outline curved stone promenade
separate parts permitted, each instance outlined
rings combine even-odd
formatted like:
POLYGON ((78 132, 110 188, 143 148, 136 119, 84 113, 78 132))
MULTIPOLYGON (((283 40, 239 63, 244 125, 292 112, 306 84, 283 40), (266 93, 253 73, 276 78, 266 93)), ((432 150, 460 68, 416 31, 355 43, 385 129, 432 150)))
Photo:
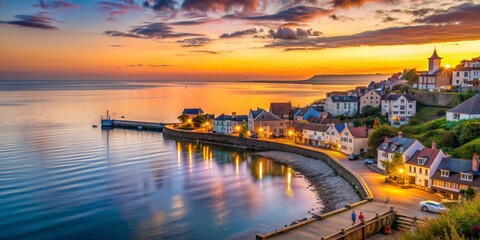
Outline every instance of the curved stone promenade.
POLYGON ((361 161, 349 161, 345 155, 339 152, 306 145, 303 145, 275 140, 239 138, 233 136, 176 130, 168 126, 163 130, 166 136, 205 141, 220 144, 232 145, 251 149, 284 151, 324 161, 340 175, 357 188, 362 199, 371 200, 363 204, 359 204, 351 209, 342 209, 327 217, 314 221, 312 220, 307 223, 284 232, 272 235, 266 234, 265 237, 276 239, 319 239, 323 236, 328 236, 338 232, 343 228, 351 226, 352 222, 350 218, 351 211, 362 212, 367 219, 375 216, 375 214, 387 211, 392 207, 401 214, 422 218, 427 217, 434 217, 434 214, 421 212, 419 208, 419 202, 425 200, 433 200, 438 201, 441 199, 436 195, 416 189, 401 189, 384 182, 385 176, 369 168, 361 161))

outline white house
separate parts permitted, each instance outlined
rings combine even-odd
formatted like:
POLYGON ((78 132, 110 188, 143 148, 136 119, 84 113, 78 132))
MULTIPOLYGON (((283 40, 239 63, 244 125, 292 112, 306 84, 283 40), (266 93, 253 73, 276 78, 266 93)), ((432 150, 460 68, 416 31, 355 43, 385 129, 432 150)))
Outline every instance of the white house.
POLYGON ((316 146, 325 145, 326 139, 326 133, 329 127, 328 125, 317 124, 311 123, 305 123, 303 127, 303 135, 304 141, 302 142, 312 145, 316 146))
POLYGON ((404 138, 402 132, 399 132, 397 137, 391 138, 385 137, 384 141, 381 145, 377 147, 377 167, 383 170, 385 169, 381 161, 392 161, 393 155, 397 152, 401 153, 403 158, 405 162, 418 150, 425 148, 418 140, 409 138, 404 138))
POLYGON ((367 151, 368 143, 368 129, 364 126, 360 127, 346 127, 341 131, 340 136, 340 143, 341 147, 340 151, 346 154, 359 154, 367 151))
POLYGON ((213 130, 217 133, 231 134, 240 131, 240 128, 243 121, 248 121, 248 116, 246 115, 238 115, 237 116, 235 112, 231 114, 233 115, 228 115, 222 114, 213 120, 213 130))
POLYGON ((357 114, 358 110, 358 98, 354 96, 338 95, 340 96, 329 96, 326 98, 325 105, 325 111, 330 113, 334 116, 342 115, 353 116, 357 114))
POLYGON ((340 144, 341 137, 340 133, 342 132, 344 128, 348 127, 346 123, 341 123, 339 124, 329 123, 325 138, 325 144, 330 146, 333 149, 340 150, 341 148, 341 142, 340 144))
POLYGON ((480 77, 480 60, 478 59, 473 59, 475 60, 465 61, 463 66, 454 68, 453 70, 452 81, 452 85, 455 86, 468 86, 473 85, 479 81, 480 77))
POLYGON ((381 110, 382 115, 388 115, 388 118, 391 125, 402 125, 408 122, 408 120, 416 114, 416 100, 411 96, 407 94, 389 94, 382 99, 381 110))
POLYGON ((480 94, 476 94, 476 95, 467 100, 453 108, 448 110, 446 113, 446 117, 447 121, 456 121, 464 119, 467 119, 480 118, 480 94))
POLYGON ((408 177, 407 182, 410 184, 426 190, 431 188, 432 184, 431 178, 435 173, 442 159, 446 157, 442 150, 436 148, 435 142, 432 142, 432 148, 424 148, 420 150, 415 151, 405 164, 405 171, 408 177))

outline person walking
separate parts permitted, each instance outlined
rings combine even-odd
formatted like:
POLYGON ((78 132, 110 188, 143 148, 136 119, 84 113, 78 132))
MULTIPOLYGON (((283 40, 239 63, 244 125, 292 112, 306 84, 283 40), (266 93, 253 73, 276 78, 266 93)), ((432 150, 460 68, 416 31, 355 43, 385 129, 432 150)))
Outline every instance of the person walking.
POLYGON ((362 224, 364 224, 364 218, 365 218, 362 212, 361 211, 359 216, 360 217, 358 217, 362 224))
POLYGON ((352 226, 355 224, 356 220, 356 215, 355 211, 352 211, 351 218, 352 222, 352 226))

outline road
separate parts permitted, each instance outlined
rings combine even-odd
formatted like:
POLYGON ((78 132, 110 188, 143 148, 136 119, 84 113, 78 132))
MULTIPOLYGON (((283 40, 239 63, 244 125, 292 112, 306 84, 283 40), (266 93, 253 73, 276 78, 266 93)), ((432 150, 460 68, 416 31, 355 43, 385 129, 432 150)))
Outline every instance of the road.
MULTIPOLYGON (((352 209, 358 214, 362 211, 367 219, 374 217, 376 213, 386 212, 392 207, 401 214, 422 218, 426 217, 430 218, 436 216, 436 214, 422 212, 419 207, 419 201, 429 200, 440 201, 440 197, 436 195, 420 190, 412 188, 408 189, 402 189, 389 184, 385 183, 385 176, 365 165, 362 160, 349 161, 346 155, 340 152, 316 147, 291 143, 283 142, 284 144, 295 145, 299 147, 306 148, 325 153, 335 160, 341 161, 360 175, 370 188, 373 194, 373 201, 359 206, 352 209)), ((350 218, 351 214, 351 210, 324 219, 313 222, 285 233, 273 237, 272 239, 319 239, 320 236, 327 236, 339 231, 344 228, 352 225, 350 218)))

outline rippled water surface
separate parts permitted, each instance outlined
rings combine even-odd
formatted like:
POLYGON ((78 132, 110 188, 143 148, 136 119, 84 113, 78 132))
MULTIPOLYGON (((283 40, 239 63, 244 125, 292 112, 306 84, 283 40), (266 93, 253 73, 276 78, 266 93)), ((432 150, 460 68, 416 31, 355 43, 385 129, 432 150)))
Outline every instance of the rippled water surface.
MULTIPOLYGON (((108 108, 117 117, 124 114, 127 119, 162 121, 173 121, 184 107, 198 106, 217 114, 234 110, 240 112, 258 106, 268 108, 268 102, 293 99, 285 90, 289 85, 258 84, 257 91, 265 91, 260 97, 248 93, 251 84, 202 84, 186 86, 182 84, 136 84, 131 88, 127 82, 120 85, 104 84, 100 86, 83 84, 79 87, 75 84, 66 85, 46 83, 40 86, 0 82, 0 239, 199 239, 254 238, 255 233, 271 231, 291 222, 308 216, 312 208, 321 209, 314 192, 308 189, 308 182, 300 175, 287 167, 243 150, 164 138, 161 133, 118 129, 108 131, 91 127, 99 122, 100 115, 108 108), (219 101, 223 99, 230 99, 235 101, 219 101)), ((309 97, 292 97, 301 105, 318 98, 313 94, 309 97)), ((313 89, 303 89, 309 93, 313 89)))

